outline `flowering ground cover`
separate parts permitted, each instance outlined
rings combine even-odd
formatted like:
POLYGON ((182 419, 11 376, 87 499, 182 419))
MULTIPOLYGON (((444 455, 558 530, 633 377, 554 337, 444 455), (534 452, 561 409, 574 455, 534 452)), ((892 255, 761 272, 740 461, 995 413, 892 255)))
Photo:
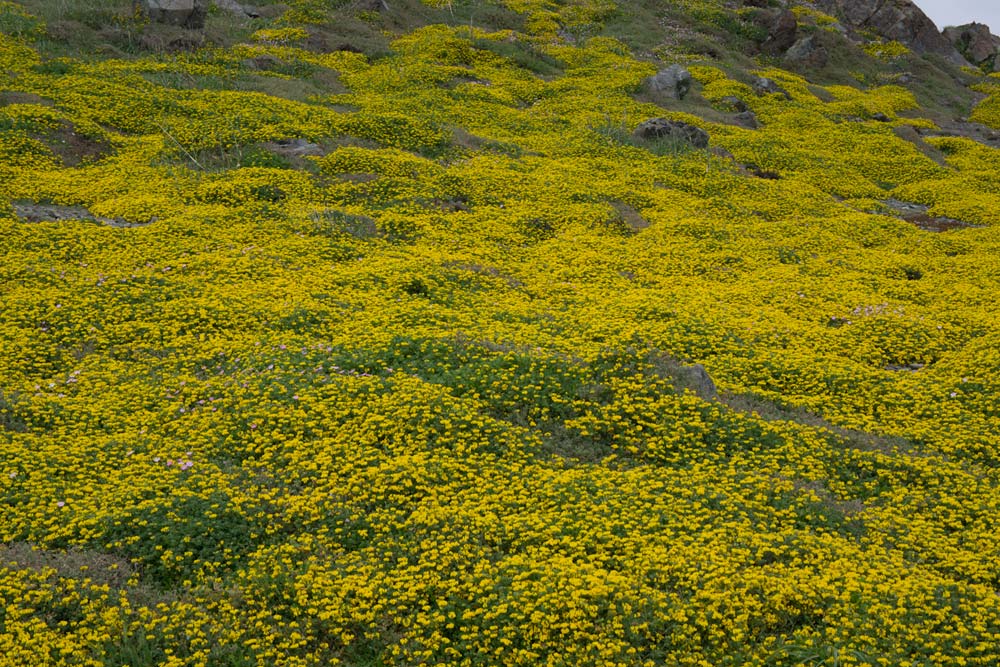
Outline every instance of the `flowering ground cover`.
MULTIPOLYGON (((721 115, 730 94, 741 98, 762 124, 755 131, 639 100, 641 81, 656 70, 617 41, 579 30, 571 41, 554 29, 602 22, 615 7, 611 2, 506 2, 526 17, 524 31, 489 32, 470 26, 430 25, 396 36, 386 56, 311 51, 300 44, 316 3, 295 0, 287 17, 233 48, 127 58, 44 58, 26 33, 0 38, 0 308, 0 665, 996 665, 1000 659, 1000 192, 996 149, 959 137, 926 137, 939 162, 905 138, 907 129, 932 126, 910 91, 898 85, 820 87, 780 68, 760 68, 790 94, 757 96, 744 81, 709 63, 691 67, 699 94, 721 115), (659 115, 699 125, 724 152, 637 143, 629 134, 640 122, 659 115), (261 75, 279 82, 322 73, 346 90, 296 101, 245 89, 252 59, 282 64, 261 75), (886 200, 911 202, 964 226, 934 234, 894 215, 886 200), (95 219, 26 222, 19 206, 83 206, 95 219), (61 152, 67 130, 92 149, 78 163, 61 152), (296 138, 317 146, 316 155, 292 156, 280 146, 296 138), (691 382, 693 363, 708 370, 716 389, 691 382), (552 70, 542 75, 524 66, 525 52, 552 70)), ((988 98, 975 112, 988 124, 997 98, 988 98)))

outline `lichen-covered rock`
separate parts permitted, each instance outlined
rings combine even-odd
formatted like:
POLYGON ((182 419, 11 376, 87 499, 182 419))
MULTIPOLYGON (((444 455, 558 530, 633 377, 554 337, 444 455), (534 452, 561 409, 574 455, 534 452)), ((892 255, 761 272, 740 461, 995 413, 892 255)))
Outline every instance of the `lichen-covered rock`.
POLYGON ((889 40, 895 40, 904 44, 918 54, 935 53, 942 55, 957 64, 965 64, 965 60, 945 36, 941 34, 932 20, 911 0, 895 0, 888 2, 873 2, 869 0, 819 0, 816 4, 821 10, 839 16, 851 29, 872 31, 889 40))
POLYGON ((718 103, 724 107, 732 110, 737 113, 741 113, 748 110, 746 103, 741 99, 733 95, 728 95, 719 99, 718 103))
POLYGON ((680 121, 676 121, 665 118, 655 118, 646 121, 639 125, 633 133, 634 138, 645 141, 667 138, 681 142, 687 143, 696 148, 707 148, 709 141, 708 133, 696 126, 680 121))
POLYGON ((755 94, 759 96, 774 94, 779 94, 787 99, 791 99, 790 94, 783 88, 770 78, 762 77, 757 76, 751 83, 751 87, 755 94))
POLYGON ((830 54, 826 47, 821 44, 814 34, 796 41, 788 50, 785 55, 785 61, 792 65, 814 69, 820 69, 826 66, 829 61, 830 54))
POLYGON ((1000 65, 1000 38, 992 34, 988 26, 977 23, 972 23, 964 25, 946 28, 943 32, 944 37, 950 41, 961 54, 973 64, 990 69, 994 69, 1000 65))
POLYGON ((733 115, 733 122, 737 125, 749 129, 759 129, 759 122, 755 113, 748 110, 746 110, 733 115))
POLYGON ((208 9, 208 0, 142 0, 143 9, 152 21, 192 29, 203 29, 208 9))
POLYGON ((760 49, 766 54, 777 55, 783 53, 796 42, 798 35, 798 25, 796 15, 790 10, 775 10, 764 13, 758 22, 767 32, 767 36, 760 49))
POLYGON ((650 92, 679 100, 684 98, 690 90, 692 83, 692 75, 687 69, 679 65, 675 64, 645 79, 645 85, 650 92))

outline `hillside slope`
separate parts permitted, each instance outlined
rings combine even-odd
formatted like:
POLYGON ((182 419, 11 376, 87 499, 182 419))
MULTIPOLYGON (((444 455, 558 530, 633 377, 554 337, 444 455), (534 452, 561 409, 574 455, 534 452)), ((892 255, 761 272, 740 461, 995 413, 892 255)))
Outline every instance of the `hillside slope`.
POLYGON ((352 2, 289 0, 234 12, 213 4, 202 28, 157 24, 122 1, 3 2, 0 15, 0 665, 996 665, 1000 660, 1000 160, 1000 79, 801 3, 785 13, 709 0, 659 1, 352 2), (691 90, 677 100, 648 79, 673 64, 691 73, 691 90), (657 117, 682 124, 665 137, 639 129, 657 117))

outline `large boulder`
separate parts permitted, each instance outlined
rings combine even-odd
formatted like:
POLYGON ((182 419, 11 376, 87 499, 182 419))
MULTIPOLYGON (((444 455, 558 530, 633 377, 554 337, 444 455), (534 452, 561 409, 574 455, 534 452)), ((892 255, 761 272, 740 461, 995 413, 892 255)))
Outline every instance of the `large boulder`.
POLYGON ((798 35, 798 24, 796 16, 791 10, 785 9, 783 10, 773 10, 763 13, 761 19, 762 25, 767 31, 767 37, 761 45, 761 49, 765 54, 776 55, 783 53, 796 42, 798 35))
POLYGON ((836 15, 842 19, 846 25, 856 30, 872 31, 886 39, 899 41, 918 54, 936 53, 944 56, 956 64, 966 64, 965 60, 948 40, 940 33, 932 20, 910 0, 892 0, 877 2, 870 0, 817 0, 816 5, 825 12, 836 15))
POLYGON ((787 100, 792 100, 791 95, 782 87, 773 80, 765 77, 757 76, 751 81, 751 87, 756 95, 761 96, 776 94, 783 96, 787 100))
POLYGON ((144 11, 152 21, 181 27, 189 29, 203 29, 208 9, 208 0, 141 0, 144 11))
POLYGON ((680 65, 674 64, 652 76, 646 78, 645 85, 651 93, 679 100, 683 99, 690 90, 693 81, 692 76, 688 70, 680 65))
POLYGON ((1000 38, 992 34, 988 26, 977 23, 971 23, 965 25, 946 28, 943 32, 944 37, 953 44, 955 48, 973 64, 988 69, 994 69, 1000 66, 1000 58, 997 57, 1000 52, 1000 38))
POLYGON ((214 0, 215 6, 233 16, 239 18, 259 18, 261 15, 259 9, 253 6, 242 4, 236 0, 214 0))
POLYGON ((785 61, 792 65, 812 69, 821 69, 827 65, 830 55, 828 50, 819 41, 815 35, 810 35, 796 41, 785 53, 785 61))
POLYGON ((748 129, 758 129, 760 125, 757 117, 755 113, 748 110, 747 110, 734 114, 733 121, 735 125, 748 129))
POLYGON ((665 118, 655 118, 646 121, 639 125, 633 133, 634 138, 645 141, 667 138, 682 143, 686 143, 696 148, 708 148, 709 135, 699 127, 680 121, 676 121, 665 118))

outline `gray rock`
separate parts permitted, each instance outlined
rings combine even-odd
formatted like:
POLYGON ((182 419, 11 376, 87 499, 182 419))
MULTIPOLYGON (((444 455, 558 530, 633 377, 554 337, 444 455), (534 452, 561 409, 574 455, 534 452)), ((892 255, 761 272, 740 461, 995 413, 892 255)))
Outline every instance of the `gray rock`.
POLYGON ((757 76, 751 83, 751 87, 756 95, 761 96, 771 94, 780 94, 790 101, 791 97, 787 91, 771 79, 757 76))
POLYGON ((736 125, 749 129, 759 129, 759 122, 756 115, 751 111, 747 110, 734 115, 733 119, 736 125))
POLYGON ((321 156, 326 152, 317 144, 313 143, 301 138, 296 138, 292 139, 281 139, 271 142, 266 143, 264 147, 278 154, 292 157, 321 156))
POLYGON ((765 15, 764 26, 768 32, 767 37, 761 46, 761 50, 765 53, 775 55, 783 53, 796 42, 798 34, 798 25, 796 15, 789 9, 772 10, 765 15))
POLYGON ((155 22, 178 26, 190 29, 203 29, 208 8, 208 0, 141 0, 144 11, 150 19, 155 22))
POLYGON ((994 148, 1000 148, 1000 132, 988 126, 978 123, 956 119, 938 121, 938 129, 928 128, 918 128, 918 133, 923 136, 965 137, 994 148))
POLYGON ((965 25, 946 28, 943 32, 944 37, 954 45, 956 49, 973 64, 990 69, 997 67, 1000 62, 1000 58, 997 57, 1000 52, 1000 38, 992 34, 988 26, 977 23, 971 23, 965 25))
POLYGON ((728 160, 735 160, 735 156, 731 152, 724 148, 719 146, 710 147, 709 151, 711 154, 721 159, 728 160))
POLYGON ((675 121, 664 118, 655 118, 646 121, 639 125, 632 135, 637 139, 646 141, 666 138, 687 143, 697 148, 707 148, 709 141, 708 133, 696 126, 680 121, 675 121))
POLYGON ((244 5, 234 0, 213 0, 214 4, 220 9, 238 18, 256 18, 260 16, 259 10, 255 7, 244 5))
POLYGON ((701 398, 708 400, 718 397, 717 387, 703 365, 699 364, 694 364, 687 366, 681 366, 675 371, 678 382, 685 388, 690 389, 701 398))
POLYGON ((796 41, 788 50, 785 55, 785 60, 791 64, 814 69, 820 69, 828 65, 830 53, 819 41, 814 34, 796 41))
POLYGON ((749 110, 745 102, 738 97, 730 95, 723 97, 719 100, 719 103, 732 110, 735 112, 741 113, 749 110))
POLYGON ((675 64, 646 79, 644 83, 650 92, 666 96, 670 98, 679 100, 684 98, 690 90, 692 83, 692 77, 689 71, 680 65, 675 64))
POLYGON ((944 232, 958 229, 973 228, 979 226, 964 221, 942 216, 933 216, 929 214, 929 208, 924 205, 890 198, 882 201, 887 210, 886 214, 891 215, 910 223, 925 231, 932 232, 944 232))
POLYGON ((913 363, 901 364, 891 364, 886 366, 886 370, 896 372, 904 371, 911 372, 917 372, 926 366, 922 363, 911 362, 913 363))
POLYGON ((910 0, 897 0, 874 2, 870 0, 816 0, 816 6, 823 11, 838 16, 851 28, 858 31, 868 31, 873 32, 887 39, 901 42, 918 54, 935 53, 943 55, 954 63, 959 65, 967 63, 945 36, 940 33, 932 20, 910 0))
POLYGON ((145 223, 132 222, 121 218, 108 218, 96 216, 87 209, 80 206, 69 206, 45 204, 38 204, 31 202, 15 202, 12 206, 15 214, 21 221, 30 223, 47 222, 78 221, 96 222, 114 227, 134 227, 155 222, 155 218, 145 223))

